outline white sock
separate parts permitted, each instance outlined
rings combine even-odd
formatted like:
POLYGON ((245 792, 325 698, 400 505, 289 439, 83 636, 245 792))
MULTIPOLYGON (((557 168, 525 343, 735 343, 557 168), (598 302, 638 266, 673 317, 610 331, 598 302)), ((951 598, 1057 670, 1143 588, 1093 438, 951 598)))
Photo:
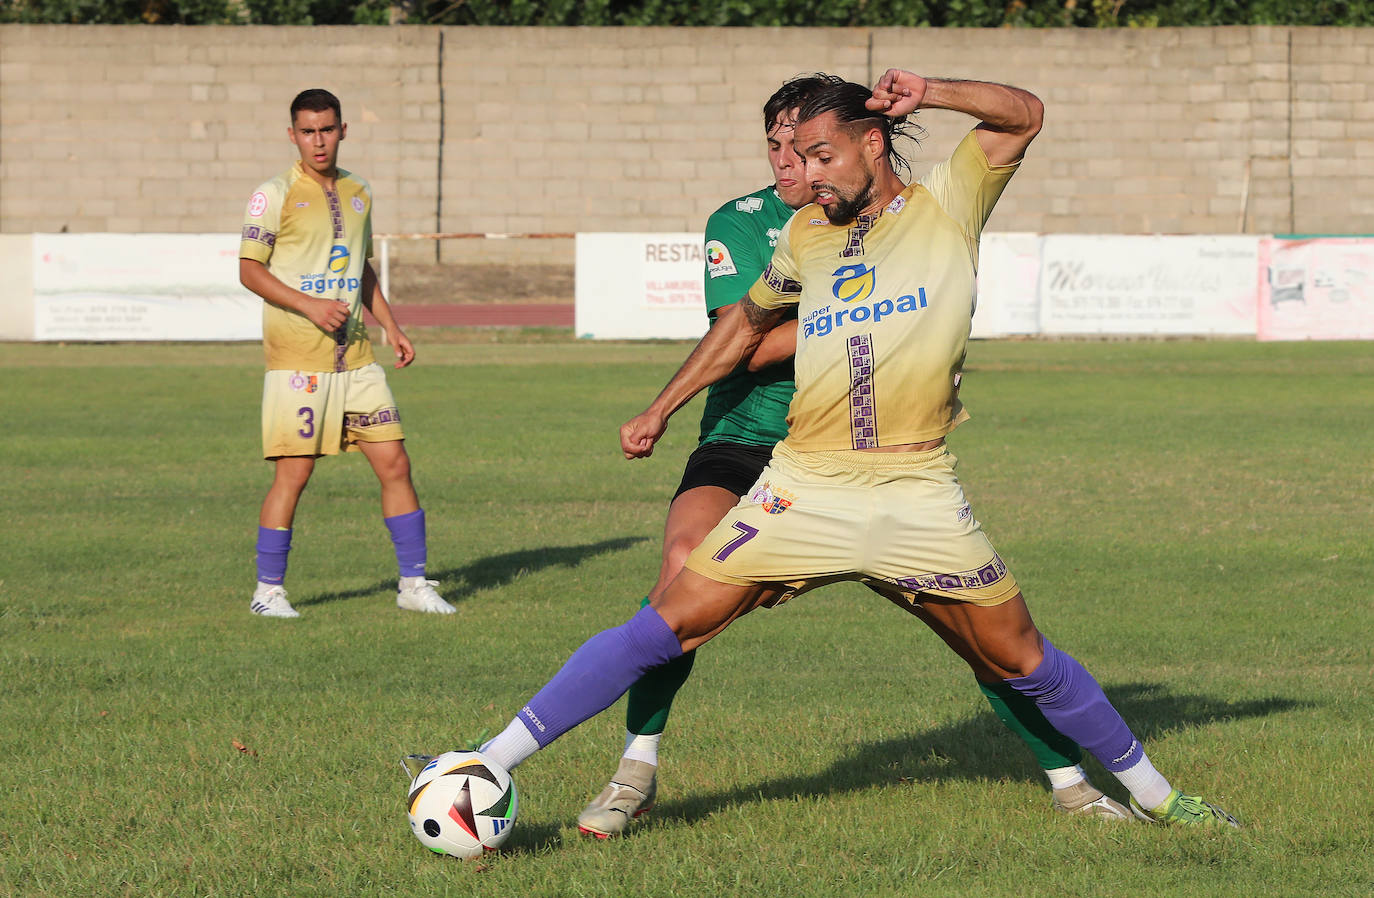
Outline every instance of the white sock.
POLYGON ((516 717, 503 732, 479 748, 481 752, 508 771, 512 770, 539 750, 539 744, 520 719, 516 717))
POLYGON ((1086 780, 1086 775, 1080 764, 1071 766, 1044 770, 1053 790, 1057 790, 1073 786, 1086 780))
POLYGON ((657 766, 658 762, 658 748, 662 737, 662 733, 647 735, 634 734, 627 731, 623 758, 639 761, 657 766))
POLYGON ((1171 785, 1154 767, 1142 750, 1140 761, 1127 769, 1114 774, 1143 808, 1154 809, 1163 804, 1172 790, 1171 785))

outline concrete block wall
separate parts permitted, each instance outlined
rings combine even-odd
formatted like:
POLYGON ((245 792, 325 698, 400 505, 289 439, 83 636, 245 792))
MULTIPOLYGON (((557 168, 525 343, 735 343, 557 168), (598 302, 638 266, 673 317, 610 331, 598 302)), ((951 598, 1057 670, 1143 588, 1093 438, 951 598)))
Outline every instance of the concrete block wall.
MULTIPOLYGON (((295 158, 284 134, 288 101, 300 89, 324 85, 341 96, 349 130, 340 161, 371 180, 377 196, 375 226, 383 232, 695 231, 722 201, 768 182, 759 109, 776 84, 796 73, 824 70, 869 83, 891 64, 933 75, 1003 81, 1032 89, 1047 102, 1047 125, 988 226, 992 229, 1092 233, 1374 232, 1374 91, 1365 75, 1374 53, 1374 29, 1235 28, 1110 30, 365 28, 2 26, 0 30, 0 231, 235 232, 251 189, 295 158)), ((450 261, 571 262, 571 241, 446 241, 439 252, 450 261)), ((931 110, 919 116, 930 134, 912 154, 916 176, 951 148, 971 124, 960 115, 931 110)), ((407 244, 397 255, 433 259, 433 244, 407 244)))

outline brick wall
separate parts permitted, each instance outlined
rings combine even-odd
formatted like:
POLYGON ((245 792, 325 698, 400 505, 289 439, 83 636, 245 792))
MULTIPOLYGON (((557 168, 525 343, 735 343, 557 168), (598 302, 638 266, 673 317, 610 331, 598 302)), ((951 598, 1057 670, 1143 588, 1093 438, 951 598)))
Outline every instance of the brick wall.
MULTIPOLYGON (((378 231, 540 232, 697 230, 721 201, 767 182, 759 108, 779 81, 799 72, 825 70, 868 83, 890 64, 929 74, 1003 81, 1034 90, 1047 104, 1047 125, 988 226, 995 230, 1107 233, 1374 232, 1374 89, 1366 75, 1374 49, 1374 29, 1231 28, 1150 30, 694 29, 313 28, 4 26, 0 28, 0 231, 234 232, 251 189, 295 158, 284 134, 290 97, 305 87, 326 86, 341 96, 349 129, 340 160, 373 182, 378 231)), ((443 244, 444 258, 569 262, 568 242, 457 241, 443 244)), ((930 134, 915 155, 918 175, 960 138, 970 123, 959 115, 928 110, 920 116, 930 134)), ((433 244, 415 244, 398 252, 433 257, 433 244)))

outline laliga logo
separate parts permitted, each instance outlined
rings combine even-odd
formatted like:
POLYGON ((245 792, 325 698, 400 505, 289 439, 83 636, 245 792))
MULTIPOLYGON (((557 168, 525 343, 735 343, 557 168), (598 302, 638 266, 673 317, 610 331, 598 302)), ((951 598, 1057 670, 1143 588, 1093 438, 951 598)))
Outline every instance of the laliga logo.
POLYGON ((874 291, 876 277, 874 268, 859 264, 855 264, 842 267, 833 272, 833 276, 837 279, 832 287, 832 294, 841 301, 847 303, 867 299, 874 291))
POLYGON ((720 247, 712 245, 707 247, 707 260, 710 265, 720 265, 724 258, 724 255, 720 247))

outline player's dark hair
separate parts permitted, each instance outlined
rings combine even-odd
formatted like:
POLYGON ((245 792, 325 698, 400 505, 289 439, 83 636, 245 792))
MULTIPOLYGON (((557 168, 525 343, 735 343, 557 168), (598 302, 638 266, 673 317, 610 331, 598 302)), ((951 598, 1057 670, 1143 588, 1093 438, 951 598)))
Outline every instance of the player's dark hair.
POLYGON ((873 97, 872 90, 860 84, 843 81, 837 84, 830 84, 817 91, 800 107, 797 120, 798 124, 832 112, 837 121, 847 132, 856 137, 876 127, 884 138, 887 159, 894 172, 910 172, 909 162, 894 148, 894 138, 903 137, 919 143, 919 138, 924 135, 924 129, 906 116, 890 117, 867 109, 865 102, 873 97))
POLYGON ((803 105, 822 89, 828 86, 845 83, 837 76, 819 72, 807 75, 797 75, 787 81, 766 101, 763 110, 765 133, 772 131, 780 118, 788 112, 803 105))
POLYGON ((293 100, 290 107, 291 122, 294 124, 298 112, 303 111, 321 112, 332 109, 335 113, 338 120, 342 122, 341 104, 337 97, 327 90, 316 88, 300 92, 293 100))

